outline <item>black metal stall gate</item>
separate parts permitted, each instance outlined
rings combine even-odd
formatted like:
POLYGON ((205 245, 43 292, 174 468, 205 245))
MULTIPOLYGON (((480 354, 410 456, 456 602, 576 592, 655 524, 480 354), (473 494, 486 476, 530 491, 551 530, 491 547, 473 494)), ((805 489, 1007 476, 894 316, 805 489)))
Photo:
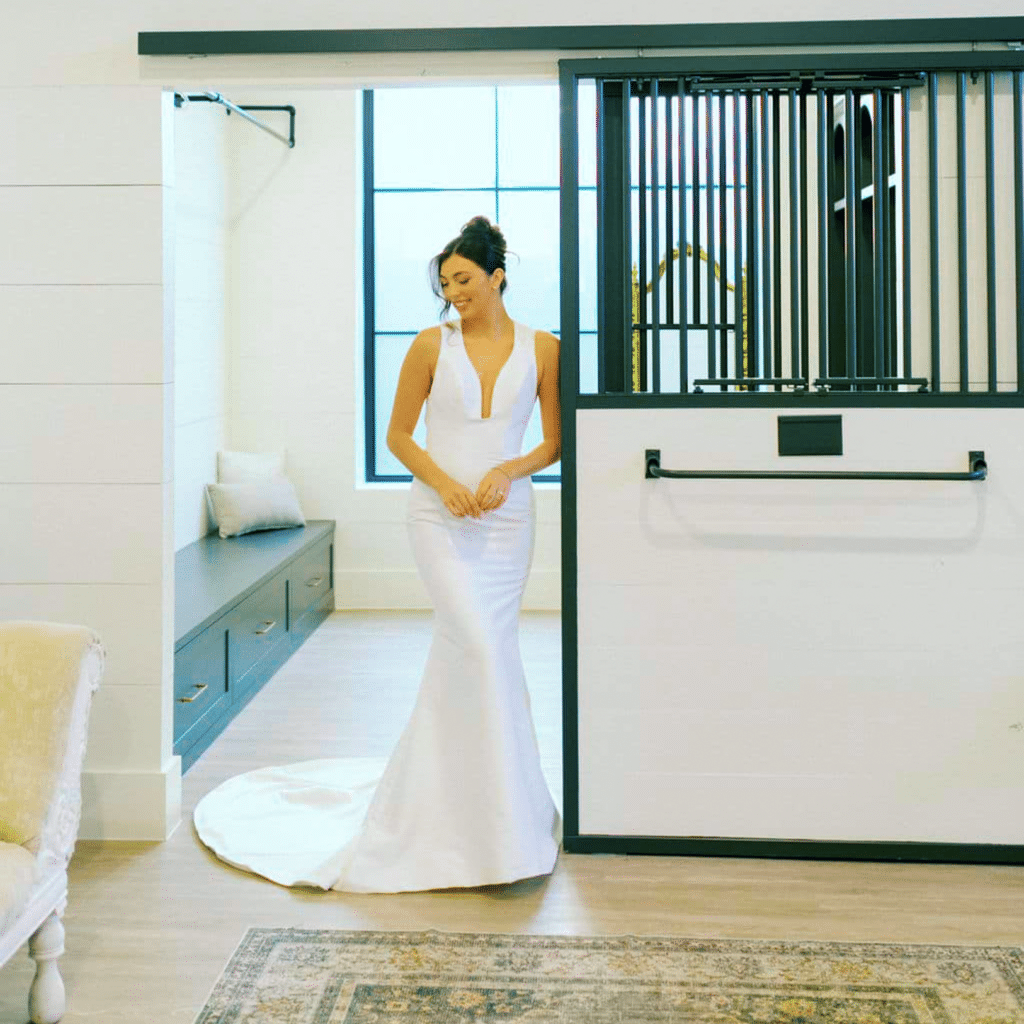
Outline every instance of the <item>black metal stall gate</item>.
POLYGON ((562 61, 563 574, 565 845, 567 850, 1024 861, 1024 735, 1024 647, 1015 639, 1024 604, 1007 582, 1024 566, 1024 466, 1019 408, 1024 403, 1024 54, 997 48, 978 52, 837 54, 562 61), (991 657, 968 671, 958 621, 991 657))

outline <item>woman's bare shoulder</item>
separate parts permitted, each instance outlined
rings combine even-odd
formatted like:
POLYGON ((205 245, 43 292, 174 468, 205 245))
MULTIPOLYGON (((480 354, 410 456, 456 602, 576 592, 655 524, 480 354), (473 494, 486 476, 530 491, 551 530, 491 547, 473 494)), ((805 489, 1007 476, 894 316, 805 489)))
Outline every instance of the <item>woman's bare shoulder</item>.
POLYGON ((437 351, 441 346, 441 327, 427 327, 413 339, 413 344, 409 346, 410 350, 422 358, 432 357, 431 361, 437 357, 437 351))
POLYGON ((442 329, 440 325, 436 325, 424 329, 419 332, 414 339, 413 346, 428 349, 432 348, 437 349, 440 345, 442 334, 442 329))
POLYGON ((407 358, 428 367, 432 372, 437 361, 441 343, 442 334, 440 325, 421 330, 415 337, 410 345, 407 358))
POLYGON ((553 364, 557 366, 559 358, 559 339, 549 332, 536 330, 534 344, 538 365, 542 367, 553 364))

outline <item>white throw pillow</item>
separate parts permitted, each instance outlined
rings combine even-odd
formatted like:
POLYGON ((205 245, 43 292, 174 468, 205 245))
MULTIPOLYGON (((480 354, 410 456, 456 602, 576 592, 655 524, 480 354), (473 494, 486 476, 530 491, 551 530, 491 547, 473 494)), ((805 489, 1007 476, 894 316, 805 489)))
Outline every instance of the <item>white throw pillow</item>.
POLYGON ((219 528, 219 535, 223 538, 269 529, 304 526, 305 522, 294 487, 286 477, 279 476, 272 479, 249 483, 227 484, 207 484, 207 490, 219 528))
POLYGON ((241 484, 267 480, 284 475, 284 452, 257 453, 228 451, 217 451, 217 481, 222 484, 241 484))

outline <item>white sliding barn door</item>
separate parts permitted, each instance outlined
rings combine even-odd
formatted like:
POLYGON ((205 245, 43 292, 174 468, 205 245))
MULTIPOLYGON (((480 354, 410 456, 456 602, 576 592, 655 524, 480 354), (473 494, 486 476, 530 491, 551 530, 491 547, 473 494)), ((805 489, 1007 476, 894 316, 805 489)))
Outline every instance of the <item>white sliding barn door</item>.
POLYGON ((563 345, 566 695, 566 846, 568 850, 1024 862, 1024 56, 940 54, 925 68, 911 64, 923 55, 818 55, 795 73, 796 56, 703 58, 563 62, 563 345), (779 418, 838 417, 842 436, 833 454, 781 454, 779 418), (771 473, 969 474, 971 452, 984 452, 987 479, 792 479, 771 473), (646 450, 659 449, 661 470, 751 473, 741 478, 646 478, 646 450))
POLYGON ((844 456, 784 459, 776 454, 776 409, 580 409, 576 415, 577 474, 579 833, 596 836, 731 837, 800 840, 1024 844, 1024 437, 1020 410, 843 409, 844 456), (816 469, 965 472, 968 450, 984 449, 991 471, 984 482, 644 479, 644 449, 659 447, 664 469, 816 469))

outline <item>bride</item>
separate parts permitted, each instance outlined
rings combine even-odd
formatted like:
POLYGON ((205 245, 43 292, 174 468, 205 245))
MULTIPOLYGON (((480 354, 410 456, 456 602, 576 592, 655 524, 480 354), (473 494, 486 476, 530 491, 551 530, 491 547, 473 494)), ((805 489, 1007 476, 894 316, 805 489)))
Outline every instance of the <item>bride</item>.
POLYGON ((353 760, 330 759, 256 771, 229 780, 200 800, 193 817, 200 839, 224 861, 286 885, 359 892, 396 892, 496 884, 551 873, 557 857, 559 818, 541 770, 519 645, 519 612, 533 554, 535 509, 531 475, 560 459, 558 339, 513 321, 504 307, 506 242, 497 226, 477 216, 430 262, 433 284, 446 316, 453 306, 459 318, 422 331, 413 341, 402 365, 387 437, 388 447, 413 475, 407 514, 408 533, 417 566, 434 607, 434 634, 414 710, 380 778, 353 760), (539 398, 544 440, 525 455, 521 450, 525 428, 539 398), (423 449, 411 438, 425 403, 428 444, 423 449))

